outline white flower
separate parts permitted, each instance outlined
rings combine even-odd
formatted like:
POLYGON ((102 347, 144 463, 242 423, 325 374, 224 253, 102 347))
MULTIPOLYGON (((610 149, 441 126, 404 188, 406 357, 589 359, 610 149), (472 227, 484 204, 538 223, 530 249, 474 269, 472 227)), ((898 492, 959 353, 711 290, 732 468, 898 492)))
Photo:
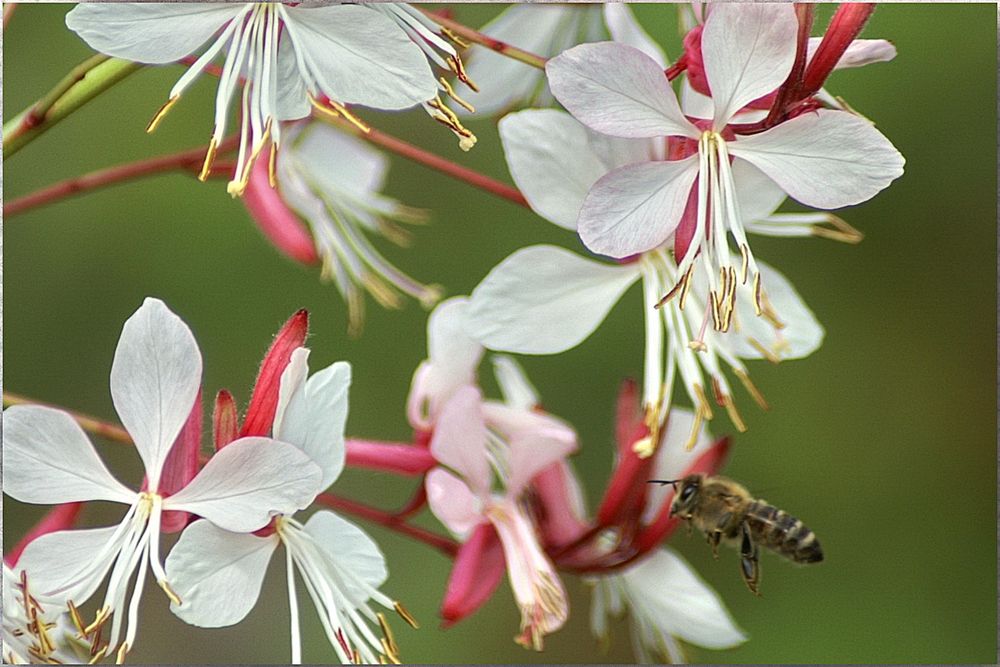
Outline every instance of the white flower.
MULTIPOLYGON (((707 281, 699 273, 679 297, 656 309, 660 296, 680 279, 679 267, 664 248, 656 248, 619 265, 597 262, 553 246, 530 246, 515 252, 492 270, 472 293, 466 324, 467 332, 491 349, 528 354, 553 354, 572 348, 588 337, 602 322, 614 304, 635 281, 643 280, 645 331, 644 401, 651 430, 663 420, 670 406, 673 386, 678 375, 701 419, 712 418, 711 399, 726 407, 738 429, 744 427, 731 398, 732 392, 722 369, 728 366, 759 402, 764 401, 750 382, 743 360, 765 358, 775 361, 806 356, 819 346, 824 331, 789 283, 775 270, 760 262, 768 286, 762 297, 764 318, 755 316, 752 297, 737 300, 734 329, 724 333, 705 326, 712 311, 707 281)), ((592 184, 621 165, 656 156, 658 145, 647 139, 618 139, 590 131, 567 114, 556 110, 530 110, 508 115, 500 123, 500 131, 511 174, 535 211, 562 228, 575 229, 576 216, 592 184)), ((754 187, 737 191, 743 208, 755 219, 767 217, 781 200, 770 195, 774 188, 754 187)), ((735 282, 731 289, 748 293, 750 286, 735 282)))
POLYGON ((114 612, 109 644, 117 645, 123 623, 127 626, 120 656, 134 646, 138 608, 148 567, 174 604, 181 604, 159 560, 161 514, 168 510, 188 511, 228 530, 245 531, 260 529, 275 515, 307 506, 320 476, 320 468, 294 446, 268 438, 244 437, 213 456, 192 481, 168 498, 158 492, 164 462, 196 400, 200 386, 202 362, 195 340, 186 325, 159 300, 149 299, 125 323, 113 362, 110 381, 113 403, 145 466, 146 490, 131 491, 112 476, 77 423, 67 413, 43 406, 14 406, 4 411, 4 492, 23 502, 52 504, 98 500, 122 503, 129 507, 118 526, 48 533, 28 544, 15 568, 26 573, 33 595, 43 602, 83 604, 96 590, 110 570, 110 580, 98 616, 105 620, 114 612), (136 585, 129 599, 129 581, 138 569, 136 585))
POLYGON ((597 639, 608 640, 608 618, 629 617, 633 651, 638 662, 655 664, 667 660, 673 663, 686 662, 677 639, 711 649, 729 648, 745 641, 746 637, 734 623, 716 592, 710 588, 678 554, 668 547, 652 553, 620 573, 594 578, 590 628, 597 639))
POLYGON ((702 56, 713 95, 711 120, 701 128, 686 118, 660 65, 637 49, 614 43, 584 44, 551 59, 546 69, 554 95, 577 119, 598 132, 626 138, 684 137, 698 147, 690 156, 675 160, 652 159, 623 166, 601 177, 590 189, 577 219, 581 239, 593 251, 620 259, 661 246, 675 233, 680 279, 690 281, 694 262, 699 260, 709 288, 713 325, 722 332, 729 328, 735 310, 736 284, 752 283, 751 299, 758 313, 764 309, 759 290, 760 270, 746 239, 746 220, 737 191, 741 164, 762 172, 790 196, 807 205, 828 209, 864 202, 902 174, 903 158, 888 140, 863 119, 846 112, 822 109, 797 116, 757 134, 734 135, 728 124, 745 105, 779 87, 790 70, 795 54, 797 22, 792 6, 779 4, 723 4, 713 7, 702 34, 702 56), (680 225, 686 208, 695 212, 690 225, 680 225), (740 252, 731 252, 728 239, 731 235, 740 252))
POLYGON ((422 222, 425 218, 424 212, 404 206, 395 200, 380 194, 390 164, 384 155, 362 140, 317 122, 292 129, 287 138, 288 146, 277 158, 277 183, 282 200, 309 224, 315 246, 322 263, 323 278, 332 280, 348 305, 351 329, 358 332, 363 321, 363 288, 386 308, 398 308, 401 304, 398 292, 411 296, 429 307, 440 298, 440 288, 422 284, 400 271, 381 255, 366 237, 366 233, 381 234, 401 244, 409 242, 408 233, 393 222, 422 222))
MULTIPOLYGON (((601 41, 610 36, 615 40, 642 49, 665 65, 665 58, 659 48, 638 24, 626 3, 607 3, 603 5, 585 5, 529 3, 511 5, 481 29, 482 33, 543 57, 551 57, 579 43, 601 41)), ((477 48, 469 60, 468 71, 470 78, 482 84, 482 90, 476 98, 476 115, 491 115, 521 106, 543 107, 552 105, 553 99, 542 71, 483 48, 477 48)))
POLYGON ((197 52, 206 43, 210 44, 171 89, 168 102, 149 125, 151 131, 166 111, 198 77, 206 66, 222 52, 226 55, 216 97, 215 124, 203 173, 204 177, 226 132, 229 105, 243 77, 239 157, 229 191, 237 195, 244 190, 251 166, 270 138, 276 150, 281 144, 280 121, 306 117, 314 105, 353 120, 353 116, 343 105, 358 104, 385 110, 405 109, 437 98, 438 84, 421 48, 386 14, 361 5, 289 5, 270 3, 87 3, 78 5, 67 16, 67 25, 96 50, 113 56, 144 63, 157 64, 173 62, 197 52))
MULTIPOLYGON (((224 530, 203 520, 190 524, 166 560, 167 572, 185 604, 170 606, 175 614, 190 624, 205 627, 223 627, 240 622, 256 604, 269 561, 279 544, 284 546, 291 614, 292 663, 301 664, 301 641, 294 572, 298 572, 318 612, 327 638, 342 662, 378 663, 379 658, 397 659, 395 642, 382 614, 372 611, 370 601, 395 610, 411 621, 400 605, 378 590, 388 576, 383 553, 365 532, 332 512, 319 510, 303 523, 288 512, 278 517, 265 536, 224 530), (385 636, 379 639, 368 625, 379 624, 385 636)), ((297 348, 282 376, 273 429, 274 437, 294 444, 322 468, 322 478, 311 488, 310 501, 338 478, 345 464, 344 430, 347 416, 350 367, 346 362, 338 362, 308 377, 308 349, 297 348)))

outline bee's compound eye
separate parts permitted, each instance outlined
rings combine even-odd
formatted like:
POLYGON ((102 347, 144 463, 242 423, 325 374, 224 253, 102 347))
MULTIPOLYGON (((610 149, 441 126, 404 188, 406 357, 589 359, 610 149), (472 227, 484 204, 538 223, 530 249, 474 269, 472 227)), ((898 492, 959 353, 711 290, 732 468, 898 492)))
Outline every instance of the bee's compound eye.
POLYGON ((681 502, 686 502, 690 500, 693 496, 697 488, 696 485, 690 484, 692 485, 686 485, 680 494, 680 498, 681 502))

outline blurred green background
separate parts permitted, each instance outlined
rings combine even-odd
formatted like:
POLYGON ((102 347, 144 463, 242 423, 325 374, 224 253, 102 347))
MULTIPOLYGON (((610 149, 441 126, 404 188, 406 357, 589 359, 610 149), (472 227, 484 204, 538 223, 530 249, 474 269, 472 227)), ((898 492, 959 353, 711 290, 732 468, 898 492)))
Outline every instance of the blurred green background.
MULTIPOLYGON (((835 73, 828 87, 875 121, 907 158, 906 175, 873 200, 843 214, 867 235, 859 247, 818 240, 753 239, 754 251, 787 274, 827 328, 826 342, 812 357, 775 367, 755 362, 750 371, 773 407, 767 415, 739 396, 750 431, 738 437, 727 473, 814 527, 828 556, 820 567, 796 568, 766 555, 761 600, 745 591, 731 550, 715 562, 701 539, 676 535, 672 543, 718 591, 751 640, 725 653, 691 649, 692 660, 716 662, 996 662, 996 647, 996 129, 996 5, 889 5, 879 7, 863 36, 890 38, 900 50, 895 62, 835 73)), ((205 359, 205 397, 226 386, 245 404, 260 356, 284 319, 301 306, 311 311, 314 368, 342 358, 354 364, 349 435, 407 440, 404 402, 412 371, 425 354, 425 313, 417 303, 389 313, 370 303, 363 337, 347 337, 345 310, 333 286, 280 256, 258 233, 240 203, 227 197, 223 180, 202 184, 185 175, 166 175, 97 192, 18 216, 5 225, 5 389, 114 420, 106 382, 120 326, 147 294, 163 298, 193 328, 205 359)), ((4 163, 7 200, 69 176, 114 164, 208 143, 215 89, 211 79, 200 81, 150 137, 143 129, 182 69, 170 66, 140 71, 4 163)), ((437 609, 451 563, 437 552, 366 524, 387 553, 391 575, 386 588, 424 622, 419 633, 395 625, 405 659, 420 662, 630 662, 626 627, 618 625, 610 654, 600 654, 588 631, 589 595, 581 581, 566 577, 573 601, 570 621, 537 655, 514 645, 518 615, 506 582, 480 613, 446 632, 437 628, 437 609)), ((490 268, 518 247, 544 241, 579 249, 579 240, 523 209, 400 159, 394 159, 386 192, 408 204, 433 210, 433 224, 416 230, 411 250, 380 246, 403 269, 456 295, 469 292, 490 268)), ((641 373, 642 345, 638 292, 633 288, 596 335, 565 355, 522 359, 549 409, 575 423, 584 446, 575 459, 593 505, 611 468, 612 402, 620 379, 641 373)), ((262 599, 246 623, 215 632, 189 628, 173 617, 155 586, 146 591, 136 662, 285 662, 289 655, 282 564, 275 562, 262 599)), ((62 24, 67 5, 23 5, 4 36, 4 106, 7 119, 43 94, 90 50, 62 24)), ((494 126, 488 121, 472 123, 480 142, 469 155, 461 154, 450 135, 417 111, 402 115, 367 114, 380 128, 509 182, 494 126)), ((413 481, 348 472, 336 488, 343 494, 391 508, 409 496, 413 481)), ((641 21, 674 57, 680 52, 675 10, 668 6, 636 6, 641 21)), ((6 499, 4 545, 11 546, 44 510, 6 499)), ((304 606, 307 662, 334 660, 313 612, 304 606)), ((137 480, 137 458, 118 444, 100 447, 125 479, 137 480)), ((479 26, 502 6, 455 6, 455 18, 479 26)), ((84 516, 89 525, 118 520, 116 508, 94 508, 84 516)), ((710 425, 717 435, 733 430, 723 414, 710 425)), ((833 11, 820 6, 817 32, 833 11)))

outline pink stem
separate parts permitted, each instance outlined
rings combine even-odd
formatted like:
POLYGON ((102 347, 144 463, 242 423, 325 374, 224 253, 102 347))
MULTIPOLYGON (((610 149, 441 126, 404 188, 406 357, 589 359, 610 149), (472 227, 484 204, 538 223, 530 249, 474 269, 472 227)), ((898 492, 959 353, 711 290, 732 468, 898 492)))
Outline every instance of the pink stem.
POLYGON ((320 504, 363 518, 415 539, 436 548, 452 558, 458 551, 459 545, 453 540, 419 527, 411 525, 400 519, 393 514, 356 501, 350 500, 328 493, 321 493, 315 501, 320 504))

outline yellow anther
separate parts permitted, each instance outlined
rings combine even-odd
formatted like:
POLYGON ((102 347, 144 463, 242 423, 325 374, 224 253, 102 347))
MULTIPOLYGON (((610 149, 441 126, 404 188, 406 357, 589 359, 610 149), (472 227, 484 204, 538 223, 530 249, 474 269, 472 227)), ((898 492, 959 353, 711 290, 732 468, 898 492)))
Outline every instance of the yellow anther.
POLYGON ((770 407, 757 387, 753 384, 748 375, 743 369, 734 369, 734 372, 748 392, 754 399, 761 409, 769 411, 770 407))
POLYGON ((762 356, 770 362, 774 364, 779 364, 782 359, 771 350, 769 349, 756 339, 751 337, 747 337, 747 341, 758 351, 760 352, 762 356))
POLYGON ((128 643, 123 643, 119 648, 116 653, 116 664, 125 664, 125 657, 129 649, 128 643))
POLYGON ((475 107, 463 99, 456 93, 451 85, 444 77, 440 77, 439 82, 446 92, 448 96, 461 106, 471 113, 475 112, 475 107))
POLYGON ((106 655, 108 650, 108 646, 104 646, 99 650, 89 659, 87 664, 96 664, 102 661, 106 655))
POLYGON ((684 447, 685 451, 691 451, 696 444, 704 418, 704 414, 701 408, 695 410, 692 428, 687 441, 684 447))
POLYGON ((402 307, 402 300, 398 294, 374 275, 367 273, 361 276, 361 283, 366 289, 381 306, 388 309, 398 309, 402 307))
POLYGON ((71 619, 78 632, 78 636, 82 639, 86 637, 84 632, 85 626, 77 608, 72 600, 68 600, 67 605, 68 611, 71 619))
POLYGON ((350 111, 343 105, 332 100, 328 100, 329 108, 321 104, 314 98, 310 97, 311 104, 316 110, 325 115, 336 118, 341 117, 345 119, 366 134, 371 133, 371 127, 350 111))
POLYGON ((440 96, 427 102, 426 105, 437 112, 430 115, 433 119, 449 128, 458 136, 460 149, 467 152, 476 144, 477 140, 476 136, 470 131, 462 125, 456 114, 441 101, 440 96))
POLYGON ((268 177, 269 185, 273 188, 277 187, 276 166, 276 162, 278 151, 278 145, 272 142, 268 160, 268 177))
POLYGON ((105 606, 98 611, 93 622, 84 629, 84 635, 88 636, 96 630, 100 629, 110 616, 111 614, 111 607, 105 606))
POLYGON ((176 103, 179 99, 179 96, 170 97, 167 102, 162 105, 147 125, 146 130, 147 133, 153 133, 167 113, 176 103))
POLYGON ((728 415, 730 419, 736 427, 739 432, 745 432, 747 428, 740 414, 737 409, 731 396, 727 395, 723 395, 722 400, 728 415))
POLYGON ((172 589, 169 584, 166 580, 158 580, 157 583, 163 590, 172 603, 179 606, 182 602, 179 596, 172 589))
POLYGON ((394 636, 390 627, 384 615, 380 612, 376 614, 379 625, 392 652, 398 654, 398 645, 396 644, 394 636))
POLYGON ((697 339, 688 342, 688 347, 693 350, 701 352, 706 352, 708 348, 706 343, 703 340, 697 339))
POLYGON ((753 282, 753 297, 755 310, 755 314, 759 317, 762 313, 762 309, 761 300, 762 298, 760 272, 755 274, 753 282))
POLYGON ((212 166, 216 157, 218 147, 218 143, 213 135, 210 141, 202 168, 197 178, 202 182, 206 181, 211 171, 212 166))
POLYGON ((749 261, 749 250, 746 244, 741 244, 740 249, 742 261, 741 272, 741 283, 745 285, 748 279, 749 261))
POLYGON ((852 244, 858 244, 863 240, 864 234, 841 218, 832 214, 826 214, 826 221, 831 228, 821 226, 822 223, 815 224, 811 228, 812 235, 822 238, 852 244))
POLYGON ((392 664, 402 664, 396 652, 392 650, 392 648, 386 638, 382 637, 380 640, 384 653, 391 663, 392 664))
POLYGON ((647 436, 636 441, 632 446, 633 452, 641 459, 647 459, 655 453, 655 448, 652 436, 647 436))
POLYGON ((698 409, 704 413, 704 417, 710 421, 713 417, 713 413, 709 402, 702 386, 694 382, 693 387, 699 403, 698 409))
POLYGON ((444 289, 441 285, 433 284, 425 287, 424 291, 419 298, 419 302, 426 311, 432 308, 440 301, 444 294, 444 289))
POLYGON ((400 601, 394 601, 394 609, 401 618, 414 629, 419 629, 419 624, 415 619, 402 604, 400 601))
POLYGON ((461 48, 466 49, 470 48, 471 44, 460 37, 453 31, 446 27, 440 26, 440 32, 461 48))
POLYGON ((692 281, 693 265, 688 268, 688 269, 683 278, 683 286, 680 297, 679 308, 683 310, 692 281))

